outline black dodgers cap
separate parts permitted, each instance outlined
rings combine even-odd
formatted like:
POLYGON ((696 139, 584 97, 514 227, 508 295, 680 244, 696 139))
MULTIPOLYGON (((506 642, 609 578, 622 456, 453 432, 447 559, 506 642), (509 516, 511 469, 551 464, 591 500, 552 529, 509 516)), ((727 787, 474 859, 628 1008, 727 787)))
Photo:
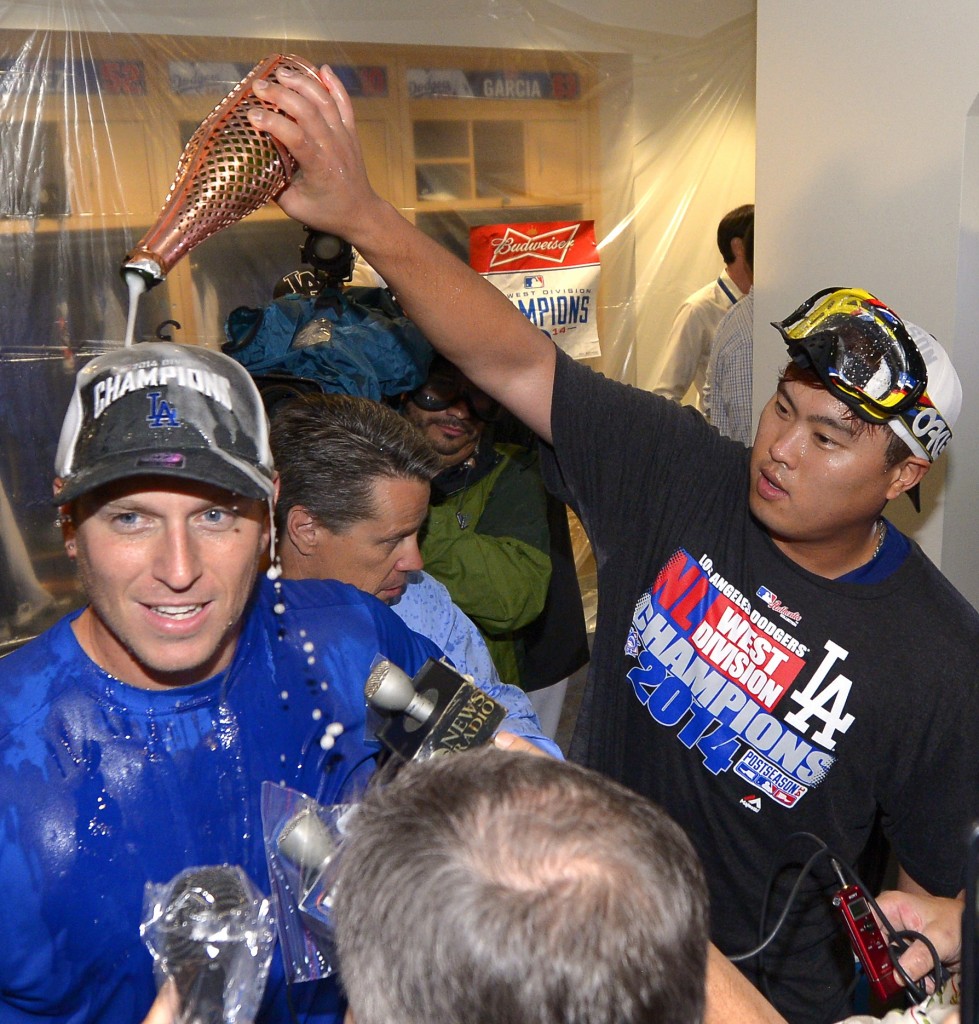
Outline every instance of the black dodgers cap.
POLYGON ((144 342, 95 357, 77 373, 74 393, 63 424, 55 461, 55 474, 64 481, 54 500, 63 505, 104 484, 134 476, 161 475, 211 484, 246 497, 265 499, 273 496, 273 463, 268 440, 268 423, 259 392, 247 371, 230 357, 201 347, 167 342, 144 342))

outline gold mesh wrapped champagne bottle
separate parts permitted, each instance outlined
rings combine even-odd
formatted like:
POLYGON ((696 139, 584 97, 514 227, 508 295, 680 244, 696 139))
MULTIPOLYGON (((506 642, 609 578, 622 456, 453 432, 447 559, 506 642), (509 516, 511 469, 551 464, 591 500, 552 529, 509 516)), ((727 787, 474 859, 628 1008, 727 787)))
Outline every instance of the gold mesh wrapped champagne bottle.
POLYGON ((257 106, 282 112, 256 95, 252 85, 259 79, 277 80, 277 73, 284 67, 320 80, 316 68, 296 56, 275 54, 259 62, 198 127, 179 159, 176 175, 156 222, 128 254, 122 268, 124 276, 137 273, 148 287, 163 280, 176 263, 202 241, 269 203, 289 185, 296 166, 290 154, 277 140, 253 127, 247 117, 248 110, 257 106))

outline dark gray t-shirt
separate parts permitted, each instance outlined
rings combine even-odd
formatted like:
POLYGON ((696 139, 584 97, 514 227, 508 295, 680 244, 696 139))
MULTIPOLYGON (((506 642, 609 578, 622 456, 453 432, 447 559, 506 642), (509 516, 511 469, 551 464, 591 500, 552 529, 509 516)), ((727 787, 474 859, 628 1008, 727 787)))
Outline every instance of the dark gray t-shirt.
MULTIPOLYGON (((589 681, 570 755, 658 802, 685 828, 701 855, 711 891, 713 940, 728 956, 755 946, 771 871, 786 864, 768 898, 768 927, 777 919, 789 888, 819 843, 794 833, 812 833, 850 865, 856 865, 878 821, 900 864, 933 894, 952 895, 962 889, 966 827, 975 810, 979 704, 971 655, 979 646, 979 616, 913 543, 905 563, 882 583, 838 583, 811 574, 782 555, 748 511, 749 450, 717 434, 696 411, 607 379, 559 354, 552 412, 553 449, 541 448, 547 484, 578 513, 591 539, 598 566, 599 607, 589 681)), ((853 962, 829 899, 840 884, 823 856, 765 961, 775 1004, 794 1023, 840 1019, 853 962)))

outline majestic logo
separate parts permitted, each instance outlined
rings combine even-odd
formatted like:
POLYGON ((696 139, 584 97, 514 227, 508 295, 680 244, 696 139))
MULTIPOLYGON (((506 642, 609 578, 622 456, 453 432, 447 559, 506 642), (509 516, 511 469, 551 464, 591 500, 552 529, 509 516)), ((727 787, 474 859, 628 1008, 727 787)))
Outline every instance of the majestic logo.
POLYGON ((761 809, 761 799, 757 796, 745 796, 740 801, 740 805, 755 813, 759 813, 761 809))
POLYGON ((151 392, 147 395, 151 404, 151 410, 146 418, 152 428, 157 429, 168 427, 177 427, 181 425, 175 408, 162 398, 161 392, 151 392))
POLYGON ((563 264, 574 243, 580 224, 578 222, 533 236, 529 235, 509 225, 502 237, 492 239, 493 252, 491 256, 488 269, 507 265, 529 257, 557 265, 563 264))

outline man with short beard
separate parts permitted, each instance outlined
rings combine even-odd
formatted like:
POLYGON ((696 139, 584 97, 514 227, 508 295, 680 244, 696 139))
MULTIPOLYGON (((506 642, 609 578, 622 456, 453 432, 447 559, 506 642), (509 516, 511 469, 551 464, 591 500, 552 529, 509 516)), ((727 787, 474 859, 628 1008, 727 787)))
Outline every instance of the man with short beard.
POLYGON ((533 690, 535 683, 525 672, 524 630, 543 612, 551 574, 546 499, 536 453, 516 445, 493 444, 487 431, 500 415, 500 404, 470 383, 457 368, 437 355, 424 385, 404 398, 403 416, 419 430, 441 457, 442 471, 432 480, 432 496, 427 523, 422 533, 421 552, 429 572, 447 587, 453 599, 480 629, 503 681, 533 690))

